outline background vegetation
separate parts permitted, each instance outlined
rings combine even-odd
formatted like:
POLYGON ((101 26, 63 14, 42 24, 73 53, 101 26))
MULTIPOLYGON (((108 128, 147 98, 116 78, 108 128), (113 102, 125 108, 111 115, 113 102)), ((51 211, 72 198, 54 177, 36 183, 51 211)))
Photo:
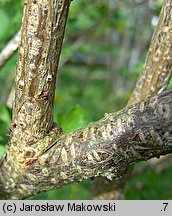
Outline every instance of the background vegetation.
MULTIPOLYGON (((54 112, 54 118, 66 132, 74 130, 83 126, 102 117, 103 113, 117 110, 123 107, 127 102, 133 89, 137 78, 142 68, 152 33, 156 25, 159 12, 162 4, 162 0, 128 0, 124 1, 116 0, 95 0, 94 3, 90 0, 84 0, 80 1, 74 0, 71 5, 70 10, 60 64, 58 75, 54 112)), ((168 161, 158 165, 150 167, 143 172, 138 172, 146 166, 143 162, 137 165, 135 169, 135 173, 128 182, 125 189, 125 197, 128 199, 172 199, 172 186, 171 182, 172 176, 172 163, 169 158, 168 161)), ((6 63, 0 70, 0 155, 4 154, 4 147, 8 140, 11 117, 11 97, 9 98, 14 83, 16 60, 17 62, 17 51, 6 63)), ((20 29, 23 1, 9 0, 0 0, 0 50, 3 50, 6 44, 15 34, 20 29)), ((39 194, 31 199, 90 199, 91 179, 78 184, 74 184, 61 189, 39 194)))

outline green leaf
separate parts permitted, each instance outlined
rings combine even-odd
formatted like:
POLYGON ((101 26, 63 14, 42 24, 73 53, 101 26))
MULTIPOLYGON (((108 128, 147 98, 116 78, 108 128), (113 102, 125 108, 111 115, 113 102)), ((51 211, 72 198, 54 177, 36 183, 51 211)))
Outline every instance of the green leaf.
POLYGON ((11 120, 9 111, 8 110, 5 106, 0 104, 0 141, 1 145, 5 145, 8 141, 8 135, 7 137, 8 131, 8 129, 10 125, 11 120))
POLYGON ((27 199, 31 200, 38 200, 42 199, 47 200, 66 200, 66 199, 70 200, 74 200, 78 199, 81 200, 85 200, 90 198, 90 180, 85 180, 85 181, 78 183, 73 184, 65 186, 65 187, 59 189, 53 190, 47 192, 43 192, 36 195, 27 199))
POLYGON ((0 120, 0 141, 1 145, 5 145, 8 141, 8 136, 7 135, 8 133, 7 124, 0 120))
POLYGON ((59 116, 59 123, 62 128, 64 132, 70 132, 80 128, 86 125, 87 123, 87 118, 86 118, 84 110, 79 106, 77 106, 73 108, 65 115, 63 115, 59 116))
POLYGON ((1 0, 0 5, 2 4, 2 5, 11 1, 12 0, 1 0))
POLYGON ((4 155, 5 151, 5 147, 2 145, 0 145, 0 157, 4 155))
POLYGON ((9 127, 11 120, 10 114, 8 110, 5 106, 1 105, 0 106, 0 120, 7 124, 9 127))
POLYGON ((6 13, 1 9, 0 10, 0 19, 1 23, 0 34, 0 41, 6 34, 6 32, 8 28, 9 23, 9 19, 6 13))

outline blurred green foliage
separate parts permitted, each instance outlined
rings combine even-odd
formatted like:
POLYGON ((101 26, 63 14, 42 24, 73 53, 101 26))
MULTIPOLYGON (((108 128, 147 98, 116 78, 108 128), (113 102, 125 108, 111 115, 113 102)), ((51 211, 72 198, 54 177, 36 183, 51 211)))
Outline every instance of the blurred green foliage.
MULTIPOLYGON (((172 187, 171 183, 172 173, 172 163, 169 163, 166 167, 165 169, 158 171, 159 170, 150 166, 148 170, 147 168, 146 171, 140 175, 136 176, 128 181, 125 190, 125 194, 127 198, 128 199, 135 200, 139 199, 146 200, 148 199, 153 200, 158 200, 162 199, 165 200, 172 199, 172 187)), ((137 169, 143 165, 144 165, 144 162, 140 162, 140 163, 136 165, 135 170, 137 167, 137 169)))
MULTIPOLYGON (((102 117, 105 112, 114 111, 123 107, 127 102, 133 89, 138 75, 142 69, 145 56, 148 48, 149 40, 139 39, 138 43, 144 46, 137 61, 132 70, 128 67, 132 54, 131 50, 125 50, 125 53, 128 57, 128 63, 120 66, 117 72, 110 70, 109 61, 119 62, 123 44, 112 45, 109 35, 113 32, 113 37, 118 37, 123 38, 128 31, 130 33, 134 31, 140 35, 142 31, 146 32, 148 39, 153 29, 150 25, 152 16, 157 16, 160 10, 162 4, 162 0, 155 1, 150 10, 150 16, 141 27, 137 29, 130 25, 129 20, 131 21, 136 14, 136 10, 140 10, 144 18, 144 5, 133 5, 133 0, 119 1, 115 1, 119 3, 113 4, 113 0, 94 0, 84 0, 80 1, 74 0, 71 4, 65 37, 58 73, 57 87, 55 99, 54 114, 54 119, 63 129, 66 132, 72 131, 84 126, 91 121, 95 121, 102 117), (114 88, 121 82, 122 84, 122 94, 117 94, 118 88, 114 88), (117 73, 118 79, 111 80, 113 73, 117 73)), ((169 165, 164 171, 158 174, 152 169, 147 170, 146 172, 129 180, 126 186, 125 195, 127 199, 172 199, 172 190, 170 182, 172 175, 172 169, 169 165)), ((15 66, 17 59, 17 53, 15 53, 0 70, 0 147, 0 155, 3 155, 5 145, 8 141, 8 128, 10 127, 11 109, 7 107, 7 100, 14 82, 15 66)), ((5 45, 20 28, 22 12, 23 0, 0 0, 0 51, 5 45)), ((91 179, 77 184, 73 184, 61 189, 41 193, 28 199, 89 199, 90 195, 91 179)), ((136 168, 141 167, 143 163, 139 163, 136 168)), ((134 50, 136 44, 131 48, 134 50)))

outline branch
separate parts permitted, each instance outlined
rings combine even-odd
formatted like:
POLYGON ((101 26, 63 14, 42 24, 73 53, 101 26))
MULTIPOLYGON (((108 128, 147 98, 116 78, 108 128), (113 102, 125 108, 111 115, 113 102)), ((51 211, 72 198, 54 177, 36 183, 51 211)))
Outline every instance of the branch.
POLYGON ((19 36, 20 32, 17 32, 15 36, 10 40, 0 54, 0 69, 5 63, 17 49, 18 47, 19 36))
MULTIPOLYGON (((163 91, 166 87, 169 81, 171 76, 172 66, 171 61, 172 63, 172 58, 171 54, 172 50, 172 24, 171 7, 172 5, 171 0, 165 0, 159 17, 159 21, 151 41, 150 46, 142 73, 141 73, 137 82, 136 87, 133 92, 127 105, 130 105, 140 101, 141 100, 158 93, 163 91)), ((120 199, 122 189, 123 189, 126 182, 132 170, 131 166, 126 172, 126 176, 120 181, 107 182, 107 180, 101 181, 99 179, 94 182, 96 188, 102 188, 98 191, 94 189, 93 199, 106 199, 108 196, 108 199, 120 199)))
POLYGON ((24 7, 24 12, 21 31, 21 40, 19 46, 19 58, 17 67, 16 78, 15 99, 13 111, 12 128, 12 135, 11 142, 16 142, 16 145, 21 145, 32 142, 38 138, 42 137, 53 128, 53 107, 57 68, 63 40, 64 33, 70 0, 52 1, 54 0, 38 1, 27 0, 24 7))
POLYGON ((137 83, 132 95, 129 100, 128 105, 135 103, 149 96, 162 92, 166 87, 171 77, 172 65, 172 55, 171 57, 172 49, 172 12, 171 10, 172 4, 171 0, 165 0, 162 9, 160 13, 159 20, 155 31, 152 37, 150 46, 145 63, 144 68, 138 79, 137 83))
POLYGON ((59 135, 54 129, 46 136, 35 143, 32 143, 28 146, 22 149, 17 149, 14 142, 7 147, 7 155, 1 164, 0 189, 1 199, 21 199, 39 192, 61 187, 73 182, 79 182, 83 180, 98 176, 104 176, 110 180, 115 179, 121 181, 128 167, 142 160, 147 160, 151 158, 170 153, 172 152, 172 90, 151 98, 149 98, 139 103, 123 109, 115 113, 105 114, 104 118, 81 129, 70 133, 59 135))

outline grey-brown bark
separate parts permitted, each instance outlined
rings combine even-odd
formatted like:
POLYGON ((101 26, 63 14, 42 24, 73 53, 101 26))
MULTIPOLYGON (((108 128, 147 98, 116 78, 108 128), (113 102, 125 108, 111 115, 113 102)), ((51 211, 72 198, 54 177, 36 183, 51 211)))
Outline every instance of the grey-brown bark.
MULTIPOLYGON (((126 169, 140 160, 145 160, 172 152, 172 91, 166 92, 125 108, 116 113, 105 114, 104 118, 81 129, 71 133, 64 134, 58 128, 53 126, 52 117, 52 113, 57 63, 55 59, 58 61, 60 53, 68 9, 70 2, 69 0, 60 0, 56 1, 52 0, 27 0, 25 5, 20 47, 16 78, 16 92, 15 105, 13 111, 12 134, 6 149, 6 154, 2 160, 0 166, 0 199, 21 199, 39 192, 61 187, 67 184, 98 176, 104 176, 110 180, 115 179, 121 183, 126 173, 126 169)), ((169 4, 169 0, 164 1, 169 4)))
POLYGON ((131 165, 141 160, 145 160, 172 152, 172 91, 170 91, 146 100, 115 113, 105 114, 105 117, 97 122, 90 124, 86 127, 71 133, 60 135, 52 132, 40 140, 23 149, 13 150, 16 148, 12 142, 7 149, 7 154, 1 165, 1 188, 1 198, 20 199, 36 193, 42 191, 48 190, 61 187, 67 184, 98 176, 104 176, 111 180, 114 178, 119 181, 125 174, 127 168, 131 165))
MULTIPOLYGON (((147 56, 143 70, 139 77, 135 88, 129 100, 128 105, 133 104, 147 97, 158 93, 163 91, 166 87, 168 83, 171 76, 172 66, 171 61, 172 63, 172 58, 171 54, 172 50, 172 23, 171 8, 172 4, 171 0, 165 0, 162 8, 160 13, 159 20, 158 24, 152 38, 147 56)), ((104 180, 104 185, 102 180, 100 181, 99 179, 94 182, 95 188, 94 187, 93 198, 96 199, 122 199, 122 192, 126 182, 133 168, 128 168, 130 169, 126 172, 126 176, 119 182, 115 181, 109 182, 111 181, 104 180)))

